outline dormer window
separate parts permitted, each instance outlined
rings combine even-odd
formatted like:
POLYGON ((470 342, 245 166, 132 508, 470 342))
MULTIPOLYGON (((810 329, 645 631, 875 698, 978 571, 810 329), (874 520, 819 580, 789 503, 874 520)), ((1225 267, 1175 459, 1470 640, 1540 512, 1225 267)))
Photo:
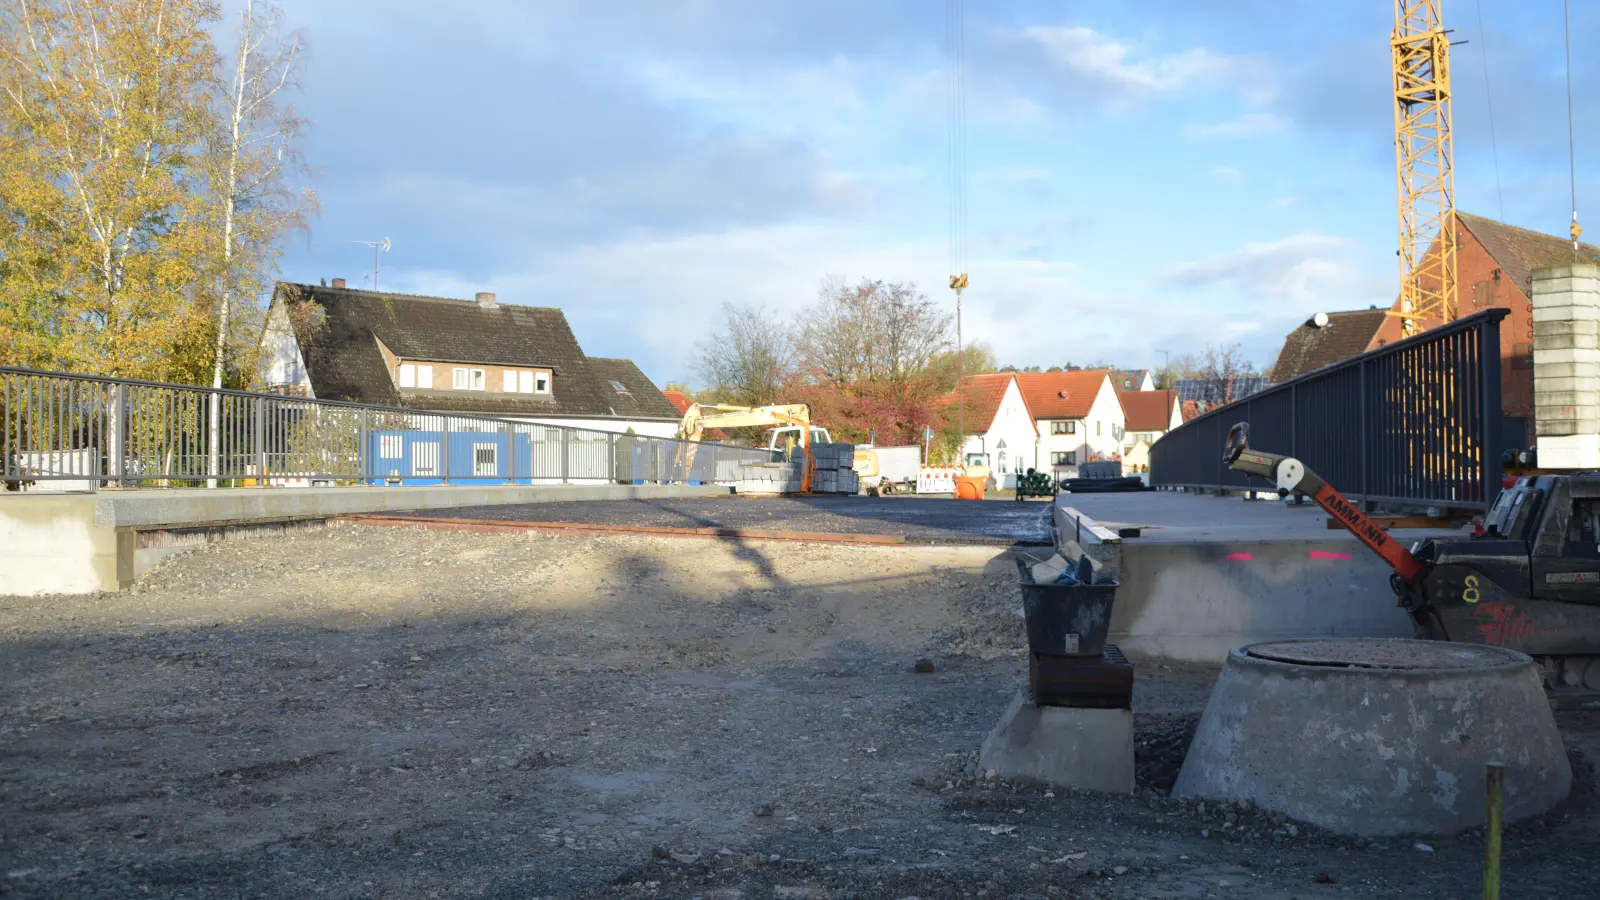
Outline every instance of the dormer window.
POLYGON ((618 394, 628 394, 632 393, 620 382, 614 380, 609 382, 611 386, 618 394))

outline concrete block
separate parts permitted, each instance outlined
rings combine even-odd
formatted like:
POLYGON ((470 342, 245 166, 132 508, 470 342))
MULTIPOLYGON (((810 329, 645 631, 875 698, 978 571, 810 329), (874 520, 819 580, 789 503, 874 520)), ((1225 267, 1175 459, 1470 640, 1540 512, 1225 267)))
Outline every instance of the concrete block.
POLYGON ((1600 349, 1590 348, 1566 348, 1562 349, 1536 350, 1537 357, 1542 357, 1545 364, 1567 363, 1588 364, 1592 365, 1600 363, 1600 349))
POLYGON ((1536 343, 1542 336, 1561 334, 1582 334, 1593 335, 1600 331, 1600 318, 1590 317, 1586 313, 1584 317, 1562 318, 1554 318, 1548 317, 1534 320, 1533 332, 1536 343))
POLYGON ((1539 434, 1538 447, 1539 463, 1541 467, 1555 469, 1600 469, 1600 433, 1591 430, 1587 433, 1556 435, 1539 434))
POLYGON ((1113 793, 1133 793, 1135 782, 1133 720, 1130 710, 1074 709, 1055 707, 1035 707, 1025 686, 1019 690, 980 748, 980 768, 995 770, 1002 778, 1035 780, 1062 787, 1113 793))
POLYGON ((1036 583, 1046 583, 1055 582, 1063 572, 1067 570, 1069 563, 1063 555, 1058 553, 1041 562, 1033 564, 1030 568, 1033 579, 1036 583))

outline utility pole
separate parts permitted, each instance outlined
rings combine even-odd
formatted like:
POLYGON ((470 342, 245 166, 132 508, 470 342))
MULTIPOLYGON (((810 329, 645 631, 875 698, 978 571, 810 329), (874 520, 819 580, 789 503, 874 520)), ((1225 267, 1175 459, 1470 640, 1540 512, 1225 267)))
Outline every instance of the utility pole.
POLYGON ((955 291, 956 303, 957 358, 958 440, 958 465, 964 465, 964 450, 966 437, 964 410, 964 348, 962 336, 961 311, 962 292, 969 284, 967 273, 951 275, 949 279, 950 287, 955 291))

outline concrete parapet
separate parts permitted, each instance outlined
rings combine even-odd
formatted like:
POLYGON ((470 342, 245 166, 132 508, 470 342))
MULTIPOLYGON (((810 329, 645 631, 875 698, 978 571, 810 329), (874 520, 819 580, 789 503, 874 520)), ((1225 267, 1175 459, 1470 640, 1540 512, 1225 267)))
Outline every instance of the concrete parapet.
POLYGON ((712 485, 556 485, 440 486, 202 489, 101 492, 96 494, 0 494, 0 579, 0 594, 88 593, 117 590, 132 583, 165 548, 139 548, 138 532, 209 525, 225 526, 267 521, 324 519, 340 515, 403 510, 584 500, 728 496, 730 488, 712 485))

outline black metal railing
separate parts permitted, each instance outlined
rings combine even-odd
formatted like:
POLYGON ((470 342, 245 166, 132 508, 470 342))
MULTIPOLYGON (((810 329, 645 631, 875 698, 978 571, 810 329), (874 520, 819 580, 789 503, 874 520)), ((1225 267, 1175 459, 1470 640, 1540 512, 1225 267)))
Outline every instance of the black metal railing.
POLYGON ((91 488, 102 485, 167 487, 379 483, 406 484, 525 484, 575 482, 734 482, 739 466, 774 461, 772 451, 497 418, 5 367, 0 367, 0 490, 53 485, 56 489, 91 488))
POLYGON ((1222 457, 1225 437, 1233 423, 1249 422, 1251 447, 1296 457, 1349 498, 1414 507, 1487 508, 1501 488, 1501 371, 1499 327, 1508 310, 1490 309, 1318 370, 1202 414, 1159 439, 1151 448, 1150 482, 1153 486, 1210 489, 1271 489, 1225 467, 1222 457))

